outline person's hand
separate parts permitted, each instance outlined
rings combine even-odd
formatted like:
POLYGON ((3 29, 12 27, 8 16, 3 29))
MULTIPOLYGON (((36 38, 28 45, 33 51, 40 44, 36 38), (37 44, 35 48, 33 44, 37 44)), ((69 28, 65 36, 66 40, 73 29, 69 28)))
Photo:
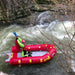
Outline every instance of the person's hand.
POLYGON ((18 37, 18 35, 16 38, 17 41, 18 37))
POLYGON ((25 43, 25 40, 22 40, 22 43, 25 43))

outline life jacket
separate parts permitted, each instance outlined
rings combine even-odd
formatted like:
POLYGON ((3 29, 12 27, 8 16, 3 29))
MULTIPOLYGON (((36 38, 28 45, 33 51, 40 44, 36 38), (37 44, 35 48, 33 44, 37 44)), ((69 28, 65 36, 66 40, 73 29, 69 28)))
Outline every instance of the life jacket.
POLYGON ((25 47, 25 42, 21 42, 24 41, 18 37, 17 41, 20 47, 23 48, 25 47))
POLYGON ((25 41, 21 39, 18 37, 17 41, 19 45, 21 48, 22 53, 22 57, 28 57, 28 56, 27 52, 29 52, 25 50, 25 41))

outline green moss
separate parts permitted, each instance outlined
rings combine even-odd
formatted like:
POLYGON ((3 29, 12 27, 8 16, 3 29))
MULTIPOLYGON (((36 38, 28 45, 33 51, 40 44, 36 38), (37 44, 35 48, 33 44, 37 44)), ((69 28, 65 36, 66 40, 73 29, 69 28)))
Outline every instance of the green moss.
POLYGON ((46 10, 40 9, 36 11, 41 12, 45 11, 46 10))
POLYGON ((54 2, 50 0, 36 0, 36 3, 41 4, 52 4, 53 6, 54 2))
POLYGON ((16 10, 14 13, 15 17, 17 14, 16 10))
POLYGON ((49 2, 53 5, 54 5, 56 4, 52 1, 49 2))
MULTIPOLYGON (((65 3, 67 1, 65 0, 56 0, 60 3, 65 3)), ((70 0, 70 1, 71 1, 72 0, 70 0)))
POLYGON ((35 1, 39 4, 44 4, 48 2, 48 0, 37 0, 35 1))
POLYGON ((25 3, 24 6, 27 7, 28 5, 28 3, 25 3))

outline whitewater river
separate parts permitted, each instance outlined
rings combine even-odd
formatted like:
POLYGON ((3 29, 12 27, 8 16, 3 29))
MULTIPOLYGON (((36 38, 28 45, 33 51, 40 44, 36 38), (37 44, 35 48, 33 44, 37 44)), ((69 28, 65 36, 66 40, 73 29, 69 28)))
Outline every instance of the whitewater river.
POLYGON ((72 49, 66 45, 68 45, 68 43, 71 43, 71 47, 73 48, 73 50, 75 49, 75 37, 73 37, 73 35, 75 31, 75 26, 74 28, 75 21, 64 21, 62 22, 58 20, 55 20, 48 24, 44 24, 44 25, 42 24, 31 27, 27 27, 27 29, 25 26, 17 25, 16 24, 5 27, 1 27, 0 30, 0 75, 67 75, 66 70, 70 72, 73 71, 75 71, 75 60, 74 60, 67 58, 67 61, 71 63, 70 64, 71 68, 69 68, 66 62, 65 57, 62 53, 57 47, 58 45, 59 47, 59 48, 63 50, 64 53, 68 52, 69 56, 71 56, 73 59, 75 56, 74 57, 74 52, 75 51, 70 51, 72 49), (47 43, 49 44, 53 44, 55 45, 57 49, 57 53, 55 57, 50 61, 44 64, 30 65, 24 65, 20 68, 17 67, 19 66, 10 66, 10 64, 4 62, 8 57, 6 56, 6 52, 7 53, 11 52, 11 48, 14 44, 15 36, 14 37, 13 32, 17 32, 17 33, 20 37, 26 41, 26 44, 43 44, 47 43), (68 36, 65 30, 65 29, 66 27, 66 29, 69 34, 68 36), (63 63, 64 67, 64 69, 62 66, 63 63), (65 28, 64 27, 65 25, 65 28), (61 63, 62 61, 62 64, 61 63))

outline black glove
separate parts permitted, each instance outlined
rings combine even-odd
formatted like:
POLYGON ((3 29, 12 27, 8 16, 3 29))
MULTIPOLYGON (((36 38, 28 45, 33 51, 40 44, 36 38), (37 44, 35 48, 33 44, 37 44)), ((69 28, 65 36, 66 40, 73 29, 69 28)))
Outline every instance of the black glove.
POLYGON ((16 41, 18 38, 19 37, 16 37, 16 41))

